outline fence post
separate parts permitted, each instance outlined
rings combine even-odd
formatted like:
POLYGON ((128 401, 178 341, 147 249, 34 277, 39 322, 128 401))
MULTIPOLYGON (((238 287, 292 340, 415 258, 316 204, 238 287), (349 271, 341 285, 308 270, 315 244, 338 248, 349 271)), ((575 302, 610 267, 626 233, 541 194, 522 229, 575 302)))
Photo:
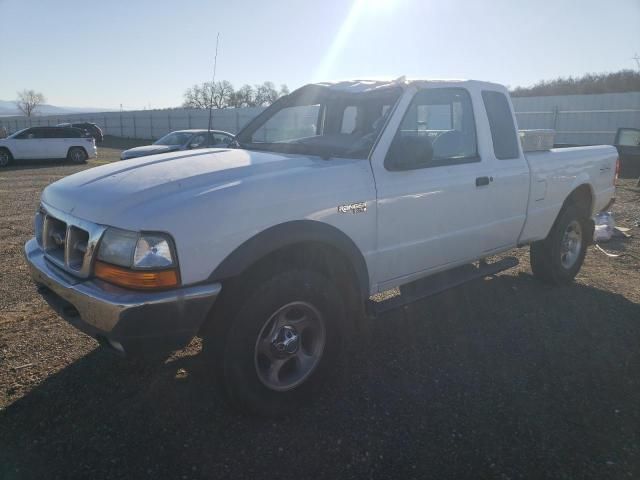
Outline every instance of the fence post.
POLYGON ((190 111, 187 111, 188 127, 190 130, 191 128, 191 118, 190 111))
POLYGON ((171 120, 171 111, 169 110, 167 115, 168 119, 168 127, 170 133, 172 131, 171 120))
POLYGON ((136 117, 134 112, 133 114, 133 138, 137 138, 136 120, 136 117))
POLYGON ((559 110, 558 105, 554 106, 553 115, 553 129, 557 131, 558 118, 559 110))
POLYGON ((105 114, 103 117, 103 121, 106 135, 107 134, 109 134, 107 124, 107 118, 105 114))
POLYGON ((153 123, 152 112, 150 112, 150 117, 149 115, 150 121, 150 136, 152 140, 154 138, 153 133, 153 123))
POLYGON ((123 132, 123 124, 122 117, 122 113, 121 111, 119 115, 120 129, 120 137, 124 137, 123 132))

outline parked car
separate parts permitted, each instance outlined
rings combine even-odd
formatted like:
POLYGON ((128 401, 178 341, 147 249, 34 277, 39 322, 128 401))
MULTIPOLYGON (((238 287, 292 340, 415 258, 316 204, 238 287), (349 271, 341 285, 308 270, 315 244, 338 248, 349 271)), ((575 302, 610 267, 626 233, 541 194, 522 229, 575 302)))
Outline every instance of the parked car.
POLYGON ((227 132, 215 130, 209 131, 205 129, 192 129, 190 130, 181 130, 172 132, 162 137, 151 145, 137 147, 126 150, 121 153, 121 160, 125 160, 138 157, 174 151, 228 146, 233 140, 233 135, 227 132))
POLYGON ((636 177, 640 176, 640 129, 632 128, 618 128, 614 143, 620 157, 620 174, 624 177, 636 177))
POLYGON ((97 124, 88 122, 79 122, 75 123, 62 123, 56 126, 72 127, 75 128, 79 128, 88 132, 95 139, 96 143, 101 143, 104 139, 103 132, 97 124))
POLYGON ((61 159, 65 158, 75 163, 84 163, 89 158, 95 158, 97 154, 95 140, 81 129, 68 127, 30 127, 17 132, 4 139, 0 139, 0 167, 6 166, 13 161, 27 159, 61 159))
POLYGON ((200 153, 173 152, 131 164, 114 163, 87 170, 54 182, 43 191, 33 239, 24 246, 30 272, 44 296, 63 318, 120 354, 171 350, 186 345, 195 334, 203 336, 203 356, 209 366, 208 375, 222 379, 224 391, 236 406, 263 414, 282 414, 306 397, 329 367, 352 322, 516 265, 515 256, 486 264, 485 257, 529 244, 533 276, 552 284, 569 284, 580 269, 594 231, 593 215, 609 206, 615 194, 616 150, 611 146, 554 149, 525 154, 519 142, 515 117, 506 87, 479 81, 400 81, 361 81, 307 85, 275 102, 237 134, 233 148, 200 153), (401 294, 378 303, 369 296, 399 286, 401 294))

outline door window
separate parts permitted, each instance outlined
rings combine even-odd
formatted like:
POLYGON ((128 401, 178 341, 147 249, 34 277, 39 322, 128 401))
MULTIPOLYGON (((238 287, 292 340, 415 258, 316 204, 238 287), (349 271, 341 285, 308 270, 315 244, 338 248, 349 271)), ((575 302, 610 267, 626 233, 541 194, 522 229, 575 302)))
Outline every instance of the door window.
POLYGON ((476 138, 475 123, 470 96, 466 90, 459 88, 433 88, 422 90, 415 95, 405 115, 394 140, 394 144, 407 143, 416 154, 415 149, 427 152, 432 161, 425 161, 419 168, 459 164, 479 161, 476 138))

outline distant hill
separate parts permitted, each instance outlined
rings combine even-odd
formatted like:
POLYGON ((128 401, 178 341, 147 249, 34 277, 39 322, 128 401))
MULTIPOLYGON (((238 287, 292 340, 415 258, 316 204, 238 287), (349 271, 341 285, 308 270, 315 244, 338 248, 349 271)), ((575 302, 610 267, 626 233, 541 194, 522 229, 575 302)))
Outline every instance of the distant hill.
POLYGON ((515 97, 544 96, 561 95, 590 94, 615 93, 634 91, 640 91, 640 73, 632 70, 620 70, 622 71, 612 73, 588 74, 578 77, 559 78, 551 80, 541 81, 529 87, 517 87, 511 90, 511 95, 515 97))
MULTIPOLYGON (((110 111, 110 109, 85 107, 65 107, 43 104, 37 108, 37 115, 49 115, 79 113, 101 112, 110 111)), ((16 107, 15 102, 0 100, 0 116, 6 116, 23 115, 16 107)))

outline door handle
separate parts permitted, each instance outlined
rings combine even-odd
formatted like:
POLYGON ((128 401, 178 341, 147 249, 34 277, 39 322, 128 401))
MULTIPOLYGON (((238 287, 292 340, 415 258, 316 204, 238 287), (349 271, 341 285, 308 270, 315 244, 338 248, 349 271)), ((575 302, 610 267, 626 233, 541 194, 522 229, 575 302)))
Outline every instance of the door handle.
POLYGON ((476 188, 477 187, 489 185, 490 181, 490 179, 488 176, 485 176, 481 177, 477 177, 475 181, 476 188))

